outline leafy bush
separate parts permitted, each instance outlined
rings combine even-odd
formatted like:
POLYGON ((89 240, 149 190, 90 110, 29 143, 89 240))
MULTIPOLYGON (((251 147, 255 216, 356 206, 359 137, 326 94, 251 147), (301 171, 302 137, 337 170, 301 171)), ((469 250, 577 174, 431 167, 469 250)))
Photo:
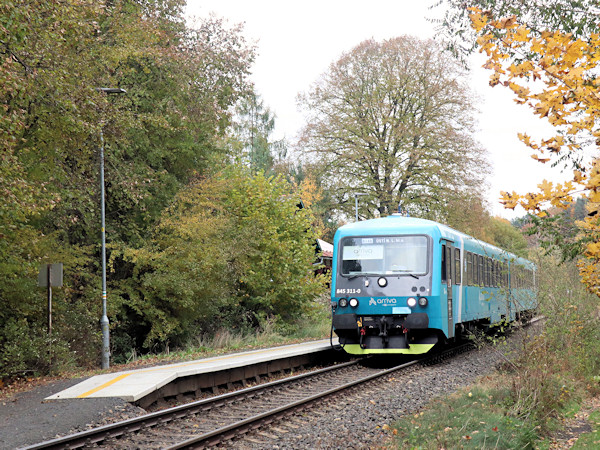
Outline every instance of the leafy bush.
POLYGON ((226 329, 238 332, 272 321, 290 324, 314 307, 314 300, 323 290, 323 280, 313 274, 315 236, 310 230, 310 216, 307 210, 298 209, 299 198, 291 194, 291 186, 281 178, 267 178, 261 174, 253 176, 244 169, 233 167, 214 177, 199 180, 180 193, 164 213, 153 237, 142 249, 126 248, 112 254, 115 265, 132 265, 132 275, 119 282, 118 318, 116 326, 117 335, 133 333, 142 338, 134 345, 148 349, 157 343, 170 342, 177 345, 193 337, 226 329))

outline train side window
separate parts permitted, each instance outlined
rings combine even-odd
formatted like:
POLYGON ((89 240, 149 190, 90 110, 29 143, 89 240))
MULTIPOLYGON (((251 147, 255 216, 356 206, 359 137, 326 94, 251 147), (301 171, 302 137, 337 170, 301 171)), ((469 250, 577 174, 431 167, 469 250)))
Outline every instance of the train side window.
POLYGON ((497 261, 497 285, 498 287, 502 287, 502 276, 503 272, 502 267, 502 263, 499 261, 497 261))
POLYGON ((456 284, 456 278, 455 269, 454 265, 453 260, 452 248, 448 247, 446 247, 446 256, 447 270, 448 274, 447 277, 449 277, 452 285, 456 284))
POLYGON ((454 264, 455 270, 455 284, 461 284, 462 274, 461 266, 460 261, 460 249, 456 248, 454 254, 455 258, 455 266, 454 264))
POLYGON ((517 286, 519 289, 522 288, 522 268, 520 267, 519 266, 518 271, 517 286))
POLYGON ((487 287, 488 283, 488 273, 487 258, 482 256, 482 283, 481 283, 483 287, 487 287))
POLYGON ((442 245, 441 266, 441 278, 443 283, 447 282, 447 278, 446 273, 447 275, 446 266, 446 245, 442 245))
POLYGON ((533 272, 532 270, 528 270, 528 287, 529 289, 533 289, 533 272))
POLYGON ((500 265, 499 261, 494 261, 494 271, 495 275, 494 280, 495 287, 500 287, 500 265))
POLYGON ((478 262, 478 277, 477 282, 478 286, 482 287, 484 283, 483 264, 483 258, 482 254, 477 256, 478 262))
POLYGON ((466 254, 466 278, 467 276, 466 284, 468 285, 472 285, 472 254, 468 251, 466 254))
POLYGON ((488 273, 487 266, 487 259, 486 257, 482 257, 482 281, 481 283, 482 287, 486 287, 488 283, 487 282, 487 277, 488 273))

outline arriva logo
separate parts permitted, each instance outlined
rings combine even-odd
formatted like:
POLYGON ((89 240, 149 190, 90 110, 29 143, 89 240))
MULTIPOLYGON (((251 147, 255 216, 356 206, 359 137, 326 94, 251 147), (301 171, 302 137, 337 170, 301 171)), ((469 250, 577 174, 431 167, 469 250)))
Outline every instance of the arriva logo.
POLYGON ((377 305, 377 304, 386 306, 387 305, 395 305, 398 301, 394 298, 384 298, 375 300, 374 298, 371 298, 369 302, 369 306, 373 305, 377 305))

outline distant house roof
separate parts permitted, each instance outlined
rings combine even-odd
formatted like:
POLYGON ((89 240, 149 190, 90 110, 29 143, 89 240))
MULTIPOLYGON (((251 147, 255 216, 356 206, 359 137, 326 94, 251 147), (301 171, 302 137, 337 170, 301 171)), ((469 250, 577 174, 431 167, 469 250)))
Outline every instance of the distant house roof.
POLYGON ((333 245, 323 240, 319 239, 317 239, 317 245, 323 256, 324 257, 332 258, 333 256, 333 245))

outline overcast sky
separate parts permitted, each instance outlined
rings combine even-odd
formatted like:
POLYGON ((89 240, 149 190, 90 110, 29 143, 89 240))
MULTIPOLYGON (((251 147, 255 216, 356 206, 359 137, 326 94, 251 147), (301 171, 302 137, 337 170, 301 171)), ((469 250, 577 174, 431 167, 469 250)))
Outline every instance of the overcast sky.
MULTIPOLYGON (((441 13, 438 9, 430 10, 431 0, 372 0, 368 1, 348 0, 306 0, 299 2, 275 0, 188 0, 188 16, 205 17, 212 13, 229 21, 230 25, 244 23, 244 34, 248 40, 257 44, 257 58, 252 69, 252 80, 265 103, 276 115, 276 138, 286 137, 292 143, 304 122, 302 115, 297 109, 296 98, 298 93, 307 91, 311 83, 345 52, 364 40, 371 38, 381 40, 405 34, 412 35, 425 39, 435 37, 435 25, 426 19, 440 17, 441 13)), ((510 219, 524 214, 523 210, 509 211, 498 204, 499 192, 503 190, 522 193, 532 191, 544 178, 557 179, 557 172, 529 158, 532 151, 518 140, 517 133, 524 132, 534 137, 550 137, 552 130, 548 125, 533 116, 529 108, 514 103, 511 90, 500 86, 491 89, 488 84, 489 72, 480 67, 484 60, 480 54, 473 58, 471 85, 480 98, 478 109, 479 130, 476 137, 488 151, 493 172, 487 197, 493 214, 510 219)))

